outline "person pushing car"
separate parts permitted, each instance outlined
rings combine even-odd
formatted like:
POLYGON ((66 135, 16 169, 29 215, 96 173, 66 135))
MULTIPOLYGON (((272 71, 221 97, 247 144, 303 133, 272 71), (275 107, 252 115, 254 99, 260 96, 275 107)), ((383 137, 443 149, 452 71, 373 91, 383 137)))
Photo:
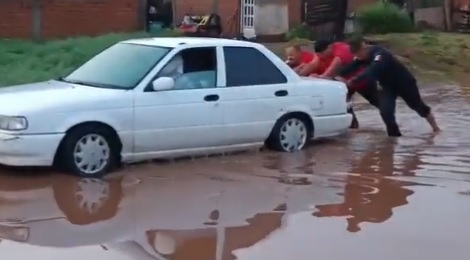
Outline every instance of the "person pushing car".
POLYGON ((360 37, 355 37, 349 41, 350 49, 355 56, 354 61, 340 71, 339 76, 335 78, 344 82, 350 87, 364 80, 371 82, 379 82, 382 87, 379 102, 379 107, 381 115, 386 125, 388 135, 394 137, 400 137, 401 133, 395 117, 396 99, 400 96, 410 108, 416 112, 422 117, 425 118, 432 128, 433 132, 438 132, 440 131, 430 107, 423 102, 418 88, 416 79, 408 69, 401 63, 388 51, 382 47, 375 45, 369 45, 360 37), (364 66, 366 66, 364 71, 352 78, 347 80, 341 75, 348 75, 364 66))
MULTIPOLYGON (((346 43, 337 41, 333 41, 329 39, 317 39, 314 44, 314 50, 319 59, 318 65, 315 70, 313 76, 323 78, 334 78, 342 68, 353 62, 354 58, 354 54, 350 50, 350 46, 346 43)), ((379 98, 377 85, 375 81, 362 80, 348 86, 348 96, 347 98, 349 101, 356 92, 360 94, 364 98, 373 106, 379 108, 379 98)), ((364 66, 346 75, 341 75, 346 79, 352 78, 360 73, 364 70, 364 66)), ((350 128, 359 128, 359 123, 355 115, 352 106, 349 111, 353 116, 353 120, 350 128)))
POLYGON ((319 59, 317 55, 311 52, 302 49, 301 44, 296 44, 291 46, 290 46, 285 49, 286 61, 285 61, 295 72, 301 76, 308 76, 315 70, 319 63, 319 59))

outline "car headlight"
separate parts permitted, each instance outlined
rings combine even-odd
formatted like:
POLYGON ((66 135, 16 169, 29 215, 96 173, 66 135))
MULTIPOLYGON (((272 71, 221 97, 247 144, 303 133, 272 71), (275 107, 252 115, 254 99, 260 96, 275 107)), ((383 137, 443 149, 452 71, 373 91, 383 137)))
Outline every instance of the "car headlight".
POLYGON ((0 224, 0 238, 14 241, 19 242, 25 242, 29 241, 30 231, 29 227, 20 226, 12 225, 14 226, 0 224))
POLYGON ((0 129, 2 130, 15 131, 23 130, 27 129, 28 125, 28 122, 26 118, 21 116, 0 116, 0 129))

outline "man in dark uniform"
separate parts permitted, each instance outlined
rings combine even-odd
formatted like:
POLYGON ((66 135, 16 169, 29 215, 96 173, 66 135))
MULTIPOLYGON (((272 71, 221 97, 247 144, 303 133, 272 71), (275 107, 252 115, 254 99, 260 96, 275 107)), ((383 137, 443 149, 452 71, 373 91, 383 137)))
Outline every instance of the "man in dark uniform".
POLYGON ((336 79, 344 81, 349 86, 353 85, 363 80, 374 81, 378 81, 382 87, 380 98, 379 107, 381 115, 386 125, 388 135, 395 137, 402 136, 397 124, 395 116, 396 100, 400 96, 412 110, 416 111, 419 115, 427 120, 434 132, 439 132, 440 130, 431 111, 431 108, 423 102, 418 89, 416 80, 410 71, 402 64, 387 50, 379 46, 373 45, 369 45, 361 38, 354 38, 349 43, 351 50, 355 55, 355 60, 348 66, 342 69, 339 75, 347 75, 366 65, 366 69, 358 75, 348 80, 344 80, 341 76, 336 79))

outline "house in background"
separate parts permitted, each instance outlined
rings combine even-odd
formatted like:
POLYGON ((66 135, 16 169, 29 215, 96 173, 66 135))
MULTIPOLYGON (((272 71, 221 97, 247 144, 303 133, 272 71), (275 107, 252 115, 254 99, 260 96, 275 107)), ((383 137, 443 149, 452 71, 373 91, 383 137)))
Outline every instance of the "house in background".
MULTIPOLYGON (((147 0, 83 0, 79 1, 61 0, 37 0, 19 1, 0 1, 0 37, 13 38, 57 38, 84 35, 97 35, 112 32, 118 32, 135 31, 144 29, 146 23, 147 5, 147 0)), ((171 0, 173 7, 173 18, 175 24, 181 23, 184 14, 203 15, 218 13, 222 19, 222 26, 226 36, 235 36, 240 34, 262 36, 284 35, 290 28, 302 23, 305 2, 325 2, 325 0, 171 0)), ((353 9, 376 0, 350 0, 348 6, 353 9)))
POLYGON ((243 35, 250 39, 253 36, 277 36, 285 34, 293 26, 301 23, 301 4, 302 0, 173 0, 175 18, 174 22, 177 26, 186 14, 193 15, 207 15, 212 13, 216 13, 220 15, 224 35, 231 36, 243 35))

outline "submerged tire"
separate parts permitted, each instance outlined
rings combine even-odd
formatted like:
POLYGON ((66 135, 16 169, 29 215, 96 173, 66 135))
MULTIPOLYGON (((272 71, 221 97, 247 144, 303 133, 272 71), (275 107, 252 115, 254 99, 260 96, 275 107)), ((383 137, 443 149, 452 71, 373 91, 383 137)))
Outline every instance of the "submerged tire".
POLYGON ((117 165, 119 161, 119 146, 116 138, 110 130, 105 127, 94 125, 84 125, 70 131, 65 137, 60 147, 58 157, 58 163, 65 171, 81 177, 92 178, 98 178, 113 170, 117 165))
POLYGON ((305 117, 293 114, 291 115, 287 115, 279 119, 274 126, 270 135, 266 141, 266 146, 273 150, 284 152, 293 152, 301 150, 305 147, 308 141, 311 137, 312 130, 309 121, 305 117))

